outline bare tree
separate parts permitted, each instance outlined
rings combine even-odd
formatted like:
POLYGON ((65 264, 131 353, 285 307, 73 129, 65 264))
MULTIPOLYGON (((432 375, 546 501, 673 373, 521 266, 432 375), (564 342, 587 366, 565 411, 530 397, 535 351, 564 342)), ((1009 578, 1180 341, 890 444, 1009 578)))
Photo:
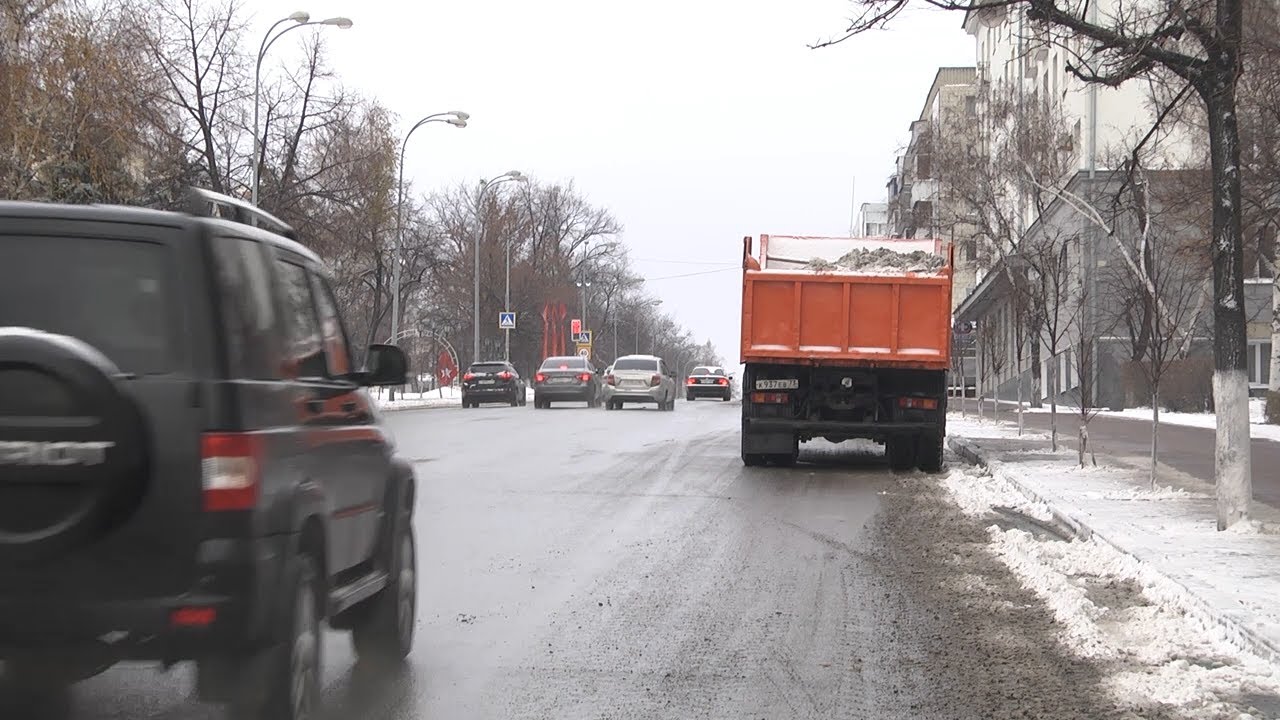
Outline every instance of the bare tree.
POLYGON ((189 151, 200 159, 205 181, 214 191, 225 192, 233 186, 233 179, 243 168, 232 166, 241 155, 237 150, 243 126, 243 101, 247 95, 248 57, 241 51, 240 42, 243 26, 237 0, 214 0, 217 4, 191 0, 156 2, 152 0, 133 0, 131 7, 135 17, 148 20, 137 32, 138 41, 150 54, 168 89, 167 100, 183 121, 180 139, 189 151))

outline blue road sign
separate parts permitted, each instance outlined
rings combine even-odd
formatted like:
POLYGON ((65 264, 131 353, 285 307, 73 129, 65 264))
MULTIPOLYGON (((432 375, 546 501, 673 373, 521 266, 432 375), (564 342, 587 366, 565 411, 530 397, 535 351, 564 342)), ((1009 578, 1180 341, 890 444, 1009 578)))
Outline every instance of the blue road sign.
POLYGON ((516 312, 499 312, 499 325, 500 329, 515 329, 516 325, 516 312))

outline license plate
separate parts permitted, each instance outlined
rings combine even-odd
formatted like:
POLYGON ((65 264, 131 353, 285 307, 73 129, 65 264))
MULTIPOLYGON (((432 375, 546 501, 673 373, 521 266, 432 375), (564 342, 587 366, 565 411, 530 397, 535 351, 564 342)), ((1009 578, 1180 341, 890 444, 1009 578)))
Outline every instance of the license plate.
POLYGON ((699 380, 700 383, 705 384, 714 384, 715 380, 713 379, 708 378, 704 378, 699 380))
POLYGON ((758 390, 787 390, 798 389, 798 379, 761 379, 755 381, 755 388, 758 390))
POLYGON ((479 381, 481 385, 491 385, 495 384, 495 380, 481 380, 479 381))
POLYGON ((573 382, 573 378, 558 377, 552 378, 550 380, 551 383, 559 384, 563 384, 573 382))

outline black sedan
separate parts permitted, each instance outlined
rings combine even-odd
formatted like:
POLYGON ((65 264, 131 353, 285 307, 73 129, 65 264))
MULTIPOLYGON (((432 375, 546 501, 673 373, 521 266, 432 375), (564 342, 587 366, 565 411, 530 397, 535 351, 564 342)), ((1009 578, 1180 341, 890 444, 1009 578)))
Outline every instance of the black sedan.
POLYGON ((686 380, 686 401, 693 401, 700 397, 715 397, 727 402, 732 399, 732 386, 731 379, 722 367, 708 366, 700 366, 694 368, 686 380))
POLYGON ((476 408, 482 403, 493 403, 502 402, 513 407, 527 404, 527 384, 511 364, 503 361, 473 363, 462 377, 462 407, 467 408, 476 408))
POLYGON ((534 390, 534 404, 537 409, 549 408, 552 402, 585 402, 588 407, 598 407, 601 390, 599 374, 587 359, 581 356, 548 357, 535 375, 534 390))

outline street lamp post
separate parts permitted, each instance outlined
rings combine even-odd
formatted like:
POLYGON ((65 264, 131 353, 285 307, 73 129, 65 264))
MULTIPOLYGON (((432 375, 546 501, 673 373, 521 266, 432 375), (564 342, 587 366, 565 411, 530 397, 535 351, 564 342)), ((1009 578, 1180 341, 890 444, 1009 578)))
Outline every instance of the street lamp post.
POLYGON ((253 111, 254 155, 252 164, 251 200, 254 205, 258 205, 259 195, 260 169, 262 149, 264 144, 259 134, 259 105, 261 65, 267 51, 274 42, 289 31, 312 25, 325 25, 345 29, 352 28, 353 22, 347 17, 334 17, 319 21, 311 21, 309 13, 302 11, 298 11, 277 21, 270 27, 264 36, 257 55, 255 69, 253 111), (272 34, 278 26, 287 22, 294 22, 295 24, 272 36, 272 34))
POLYGON ((483 197, 486 190, 492 186, 506 182, 527 182, 527 178, 518 171, 512 170, 490 180, 482 180, 477 195, 477 217, 479 234, 475 242, 474 252, 473 323, 473 362, 478 362, 480 353, 480 307, 479 286, 480 264, 480 246, 483 240, 484 232, 483 197))
POLYGON ((399 165, 396 236, 393 270, 392 324, 392 335, 396 337, 399 324, 403 237, 404 159, 408 141, 417 129, 431 122, 444 122, 460 128, 466 128, 469 114, 461 111, 452 111, 424 116, 405 134, 399 156, 399 165))

